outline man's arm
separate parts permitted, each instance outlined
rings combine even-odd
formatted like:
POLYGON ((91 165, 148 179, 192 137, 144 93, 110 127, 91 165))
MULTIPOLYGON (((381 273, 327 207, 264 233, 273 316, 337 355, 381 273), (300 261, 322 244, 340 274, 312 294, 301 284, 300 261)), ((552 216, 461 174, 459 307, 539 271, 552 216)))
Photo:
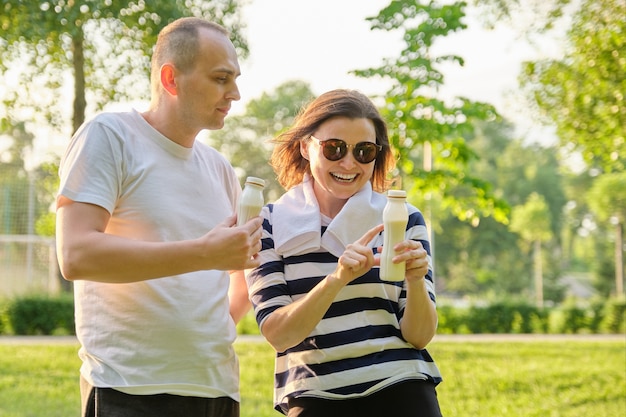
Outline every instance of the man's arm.
POLYGON ((253 256, 260 250, 261 218, 254 219, 240 227, 232 227, 235 223, 235 216, 230 217, 200 238, 191 240, 170 242, 156 242, 138 241, 104 233, 110 217, 108 211, 96 205, 76 202, 62 196, 57 199, 57 253, 62 274, 66 279, 71 281, 80 279, 105 282, 125 283, 169 276, 200 270, 216 269, 221 270, 241 270, 258 266, 258 262, 253 256))
POLYGON ((229 300, 230 304, 230 314, 236 324, 243 319, 250 309, 252 307, 248 297, 247 285, 245 280, 244 271, 231 271, 230 274, 229 300))

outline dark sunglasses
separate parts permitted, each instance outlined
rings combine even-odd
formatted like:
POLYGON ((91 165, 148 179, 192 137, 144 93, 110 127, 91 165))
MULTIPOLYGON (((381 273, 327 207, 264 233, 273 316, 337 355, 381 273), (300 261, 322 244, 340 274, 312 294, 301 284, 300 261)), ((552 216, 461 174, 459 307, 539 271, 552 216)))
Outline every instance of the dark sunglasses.
POLYGON ((333 138, 325 140, 320 140, 311 135, 310 138, 318 142, 325 158, 331 161, 338 161, 345 157, 349 148, 352 148, 352 153, 356 161, 362 164, 368 164, 375 160, 378 154, 382 150, 382 146, 372 142, 360 142, 355 145, 349 145, 344 140, 333 138))

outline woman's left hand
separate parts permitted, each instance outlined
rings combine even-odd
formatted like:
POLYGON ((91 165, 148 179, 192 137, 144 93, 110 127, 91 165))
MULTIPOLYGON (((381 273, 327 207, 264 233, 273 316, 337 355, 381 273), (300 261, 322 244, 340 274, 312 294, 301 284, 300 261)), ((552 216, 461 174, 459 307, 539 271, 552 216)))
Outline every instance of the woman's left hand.
POLYGON ((423 279, 428 272, 428 254, 420 242, 412 240, 406 240, 395 246, 396 254, 393 261, 405 261, 406 269, 405 278, 410 281, 417 281, 423 279))

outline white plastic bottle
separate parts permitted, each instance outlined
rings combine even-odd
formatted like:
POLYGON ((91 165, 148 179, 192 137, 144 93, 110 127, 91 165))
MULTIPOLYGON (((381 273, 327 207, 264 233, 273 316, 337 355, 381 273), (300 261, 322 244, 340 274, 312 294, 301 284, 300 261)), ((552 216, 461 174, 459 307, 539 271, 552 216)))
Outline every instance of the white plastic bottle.
POLYGON ((238 226, 242 225, 252 218, 259 215, 264 204, 263 190, 265 186, 265 180, 255 177, 247 177, 239 203, 238 209, 237 224, 238 226))
POLYGON ((406 192, 402 190, 389 190, 387 194, 388 200, 383 212, 384 236, 383 251, 380 260, 380 279, 386 281, 402 281, 405 277, 405 262, 395 264, 391 261, 396 254, 392 247, 405 239, 406 228, 408 221, 408 211, 406 205, 406 192))

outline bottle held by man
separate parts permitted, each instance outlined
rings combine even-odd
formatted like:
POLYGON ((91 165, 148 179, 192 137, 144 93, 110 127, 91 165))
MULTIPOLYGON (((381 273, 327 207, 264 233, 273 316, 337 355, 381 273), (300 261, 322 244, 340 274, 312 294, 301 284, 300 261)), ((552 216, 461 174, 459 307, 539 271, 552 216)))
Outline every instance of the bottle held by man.
POLYGON ((259 215, 264 204, 263 192, 265 185, 265 181, 260 178, 249 176, 246 180, 239 204, 238 210, 237 225, 239 226, 245 224, 250 219, 259 215))

